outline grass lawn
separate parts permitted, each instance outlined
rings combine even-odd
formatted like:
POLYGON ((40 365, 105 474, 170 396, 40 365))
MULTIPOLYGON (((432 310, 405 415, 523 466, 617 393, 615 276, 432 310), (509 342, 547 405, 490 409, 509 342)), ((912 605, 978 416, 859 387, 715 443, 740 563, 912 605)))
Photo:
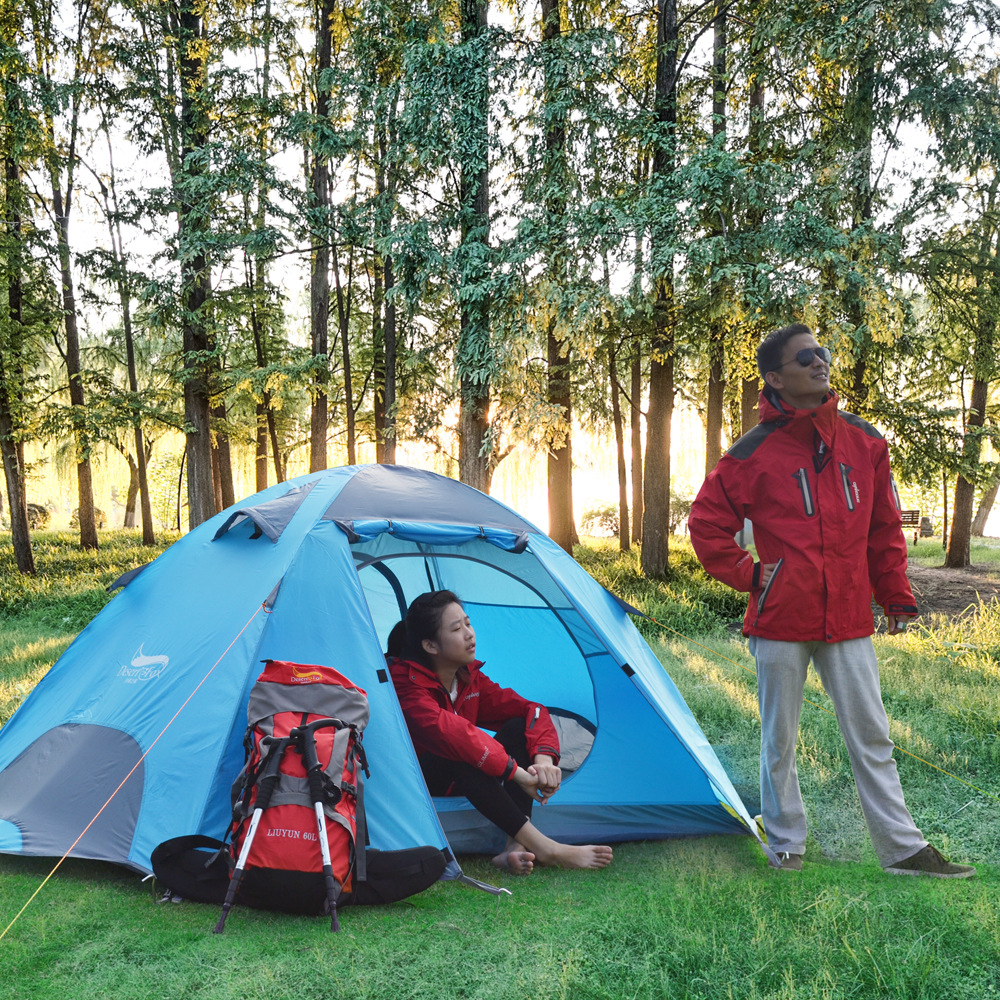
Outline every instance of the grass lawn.
MULTIPOLYGON (((819 683, 811 684, 802 722, 799 771, 812 827, 802 874, 772 871, 749 837, 712 837, 615 845, 615 863, 603 873, 540 871, 523 880, 497 873, 481 858, 462 858, 467 873, 511 888, 513 896, 496 897, 445 882, 405 902, 344 912, 341 935, 330 935, 327 921, 234 908, 223 936, 212 934, 218 911, 202 904, 156 904, 153 886, 123 868, 72 860, 63 865, 0 940, 0 997, 15 1000, 182 997, 197 1000, 360 998, 714 998, 996 998, 1000 993, 1000 822, 1000 611, 988 608, 958 629, 942 621, 899 638, 877 638, 887 707, 896 743, 958 778, 900 752, 897 756, 908 803, 925 835, 955 859, 979 865, 976 879, 952 881, 884 876, 868 843, 842 743, 819 683)), ((739 614, 739 601, 701 575, 684 546, 678 544, 672 580, 654 585, 638 577, 632 557, 620 557, 609 546, 590 546, 577 555, 609 587, 682 634, 647 623, 643 628, 751 807, 755 804, 759 733, 753 676, 744 643, 727 625, 739 614)), ((76 553, 68 536, 40 535, 38 581, 21 581, 10 565, 9 545, 0 535, 0 721, 4 721, 83 624, 106 600, 103 585, 148 557, 132 535, 103 534, 100 554, 76 553)), ((53 868, 51 861, 0 856, 0 934, 53 868)), ((654 759, 622 766, 657 767, 654 759)))

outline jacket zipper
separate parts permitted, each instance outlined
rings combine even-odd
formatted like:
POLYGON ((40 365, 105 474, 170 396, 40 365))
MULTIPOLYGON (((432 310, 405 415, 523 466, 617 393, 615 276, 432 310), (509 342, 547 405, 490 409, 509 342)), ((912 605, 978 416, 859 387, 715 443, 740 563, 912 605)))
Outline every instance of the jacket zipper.
POLYGON ((767 598, 783 565, 784 559, 780 558, 776 564, 771 576, 758 598, 757 605, 757 616, 754 623, 755 628, 764 610, 767 598))
POLYGON ((852 469, 842 463, 838 463, 840 469, 843 489, 848 510, 852 512, 855 510, 855 503, 851 491, 851 485, 849 479, 849 475, 852 469))
POLYGON ((801 468, 791 477, 797 481, 802 495, 804 507, 804 511, 807 517, 812 517, 815 513, 815 509, 807 472, 806 468, 801 468))

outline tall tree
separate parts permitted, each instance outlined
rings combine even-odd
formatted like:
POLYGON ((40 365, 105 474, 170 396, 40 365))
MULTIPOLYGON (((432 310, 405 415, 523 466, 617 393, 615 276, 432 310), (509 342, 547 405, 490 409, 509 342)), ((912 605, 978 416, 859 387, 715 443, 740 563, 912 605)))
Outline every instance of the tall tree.
POLYGON ((173 29, 177 53, 177 86, 180 99, 179 137, 180 151, 175 180, 181 291, 183 354, 183 381, 185 412, 189 524, 191 529, 214 515, 216 507, 211 440, 212 381, 216 359, 209 324, 211 273, 207 249, 211 202, 202 193, 211 118, 211 97, 208 79, 208 26, 203 15, 203 4, 195 0, 180 0, 173 29))
POLYGON ((147 469, 148 446, 144 438, 133 325, 132 306, 133 293, 123 235, 123 213, 118 194, 117 176, 111 130, 108 123, 108 108, 102 102, 101 113, 108 150, 108 170, 107 182, 98 177, 103 211, 109 235, 110 278, 118 295, 126 353, 128 383, 131 396, 131 417, 135 455, 124 452, 132 473, 126 510, 126 527, 132 526, 128 521, 128 511, 134 514, 135 492, 131 489, 134 481, 140 504, 143 545, 152 546, 155 542, 147 469))
POLYGON ((955 486, 951 529, 945 565, 954 569, 969 565, 975 491, 981 474, 979 468, 984 436, 988 432, 987 403, 990 386, 1000 375, 997 359, 998 327, 1000 323, 1000 204, 997 199, 1000 174, 993 173, 981 194, 982 210, 976 225, 949 248, 948 260, 943 266, 950 292, 948 304, 960 318, 959 334, 972 348, 972 379, 969 406, 965 416, 960 469, 955 486), (964 298, 963 302, 955 302, 956 295, 964 298))
POLYGON ((32 4, 31 8, 36 74, 44 95, 42 122, 44 137, 44 159, 51 197, 50 206, 56 244, 61 291, 65 341, 57 344, 66 368, 70 401, 70 419, 75 439, 80 540, 83 549, 96 549, 99 545, 95 521, 92 474, 90 456, 93 435, 89 426, 82 364, 70 231, 78 163, 81 119, 84 114, 88 79, 97 69, 94 40, 101 36, 101 23, 107 16, 106 10, 86 2, 74 3, 75 33, 64 40, 56 36, 57 12, 53 3, 32 4), (64 41, 69 47, 70 79, 64 82, 58 79, 64 41), (67 108, 64 135, 57 135, 59 108, 67 108))
MULTIPOLYGON (((549 234, 546 266, 548 282, 554 295, 558 295, 568 282, 566 222, 568 171, 566 144, 566 69, 561 45, 562 27, 559 0, 541 0, 541 31, 543 71, 544 171, 546 191, 546 228, 549 234)), ((573 511, 572 394, 570 342, 560 336, 559 309, 550 311, 546 333, 547 375, 547 393, 549 405, 560 414, 549 444, 547 463, 549 536, 566 551, 572 553, 576 532, 573 511)))
MULTIPOLYGON (((715 467, 722 455, 722 440, 726 387, 725 350, 729 296, 725 281, 710 284, 708 310, 708 389, 706 407, 706 475, 715 467)), ((712 131, 714 148, 720 152, 725 149, 727 132, 727 52, 728 6, 716 5, 713 23, 713 63, 710 78, 712 90, 712 131)), ((726 217, 729 205, 710 203, 708 226, 717 241, 726 239, 726 217)))
POLYGON ((676 305, 674 295, 674 208, 672 192, 677 167, 678 45, 679 37, 677 0, 658 0, 654 112, 654 146, 651 181, 657 191, 656 216, 651 226, 651 268, 655 282, 652 338, 651 342, 646 457, 644 469, 644 503, 641 560, 642 571, 646 576, 661 577, 667 573, 669 563, 671 436, 671 425, 675 391, 674 374, 676 331, 676 305))
POLYGON ((6 322, 0 323, 0 448, 9 503, 13 548, 19 573, 34 575, 35 565, 27 518, 25 472, 18 446, 20 436, 19 419, 24 393, 23 330, 24 265, 23 260, 25 195, 21 174, 21 162, 26 159, 26 137, 30 130, 20 86, 27 69, 17 45, 22 39, 24 12, 19 2, 0 2, 0 34, 5 50, 0 58, 2 122, 7 137, 3 143, 3 217, 5 221, 0 267, 7 292, 6 322))
POLYGON ((459 449, 459 474, 462 482, 488 493, 492 473, 490 427, 491 380, 494 368, 489 280, 490 240, 489 139, 489 38, 486 0, 460 0, 461 40, 467 73, 462 103, 464 118, 460 126, 463 137, 459 189, 460 233, 458 291, 460 326, 455 363, 460 382, 459 449))
POLYGON ((332 126, 330 119, 331 103, 334 0, 319 0, 315 15, 314 128, 312 147, 310 151, 311 237, 313 245, 310 284, 310 323, 312 354, 317 363, 312 396, 310 443, 310 472, 320 471, 328 467, 327 444, 328 428, 329 338, 328 329, 330 309, 330 209, 331 195, 330 188, 328 131, 332 126))

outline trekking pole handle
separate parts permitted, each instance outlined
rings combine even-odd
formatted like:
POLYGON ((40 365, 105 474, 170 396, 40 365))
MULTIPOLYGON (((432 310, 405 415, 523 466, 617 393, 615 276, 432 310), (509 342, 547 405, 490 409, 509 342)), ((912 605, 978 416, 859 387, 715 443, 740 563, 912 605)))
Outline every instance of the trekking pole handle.
POLYGON ((288 747, 293 741, 291 736, 279 739, 272 736, 266 736, 261 741, 261 747, 268 747, 268 755, 263 772, 257 783, 258 791, 255 804, 255 808, 263 809, 267 807, 270 798, 280 776, 280 768, 284 754, 288 747))
POLYGON ((331 727, 342 728, 348 728, 346 724, 339 719, 323 718, 314 721, 304 726, 296 727, 289 736, 296 741, 302 757, 304 769, 308 773, 320 768, 316 746, 315 733, 318 729, 331 727))

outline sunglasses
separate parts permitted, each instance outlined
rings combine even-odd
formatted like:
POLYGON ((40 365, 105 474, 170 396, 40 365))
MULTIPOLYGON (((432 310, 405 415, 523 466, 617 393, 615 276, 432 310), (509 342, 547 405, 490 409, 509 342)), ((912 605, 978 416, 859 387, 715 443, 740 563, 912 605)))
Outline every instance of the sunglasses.
POLYGON ((820 360, 827 364, 831 362, 832 355, 829 349, 824 347, 819 347, 815 348, 805 348, 797 352, 794 358, 787 361, 771 370, 776 371, 795 361, 802 367, 809 367, 813 362, 815 357, 819 357, 820 360))

